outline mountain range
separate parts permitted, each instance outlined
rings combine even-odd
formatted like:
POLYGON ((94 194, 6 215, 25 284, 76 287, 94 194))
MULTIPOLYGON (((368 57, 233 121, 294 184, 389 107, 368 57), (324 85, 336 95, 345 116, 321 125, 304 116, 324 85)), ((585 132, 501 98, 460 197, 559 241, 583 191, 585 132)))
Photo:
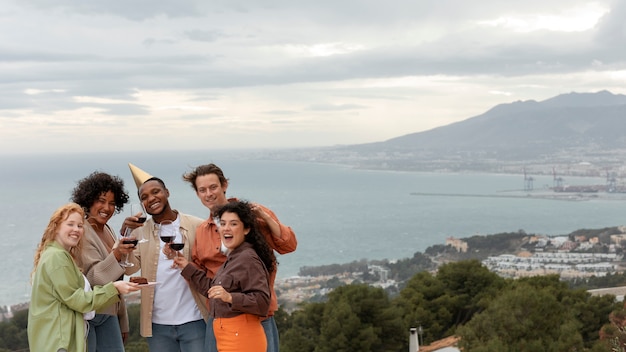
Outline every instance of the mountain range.
POLYGON ((543 101, 528 100, 497 105, 480 115, 458 122, 421 132, 411 133, 381 142, 320 148, 297 152, 298 159, 345 164, 360 168, 417 171, 449 171, 520 172, 529 168, 539 173, 551 173, 556 164, 564 168, 577 163, 592 163, 600 170, 611 169, 621 171, 626 151, 626 96, 604 90, 594 93, 571 93, 559 95, 543 101))
POLYGON ((497 105, 482 114, 458 122, 421 132, 411 133, 383 141, 371 143, 280 151, 274 151, 258 156, 265 158, 345 164, 364 169, 459 172, 468 171, 519 173, 530 168, 537 173, 552 173, 555 166, 570 169, 570 165, 583 163, 596 165, 598 176, 612 169, 616 175, 626 176, 626 167, 622 171, 626 153, 626 95, 616 94, 603 90, 593 93, 571 93, 559 95, 543 101, 528 100, 497 105))
POLYGON ((356 146, 352 148, 369 148, 389 150, 411 150, 422 149, 443 152, 465 152, 470 151, 501 155, 507 158, 518 156, 530 158, 562 152, 572 148, 593 149, 618 149, 626 146, 626 136, 623 132, 626 128, 626 95, 616 95, 604 90, 596 93, 572 93, 560 95, 540 102, 530 100, 498 105, 480 115, 462 121, 423 132, 413 133, 398 137, 382 142, 356 146))

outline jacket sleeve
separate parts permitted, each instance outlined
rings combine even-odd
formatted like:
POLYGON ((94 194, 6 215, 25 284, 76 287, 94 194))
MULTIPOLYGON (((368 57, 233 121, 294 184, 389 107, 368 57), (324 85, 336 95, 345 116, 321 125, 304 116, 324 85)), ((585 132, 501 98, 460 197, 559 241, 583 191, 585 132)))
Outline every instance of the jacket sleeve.
POLYGON ((270 292, 268 280, 268 272, 258 256, 249 255, 243 260, 238 261, 236 270, 241 274, 239 284, 241 288, 241 292, 232 292, 232 309, 240 312, 252 314, 260 316, 267 316, 270 304, 270 292))
POLYGON ((91 239, 85 242, 82 251, 82 264, 84 273, 88 280, 92 286, 99 285, 103 285, 110 282, 120 280, 118 279, 124 275, 124 269, 119 264, 113 253, 108 253, 104 259, 101 259, 103 255, 94 241, 97 239, 91 239))
POLYGON ((67 259, 59 261, 60 258, 55 258, 55 264, 46 268, 47 274, 51 279, 53 294, 62 302, 72 310, 83 313, 103 308, 118 301, 119 297, 117 290, 111 282, 103 286, 94 286, 93 291, 85 292, 84 287, 84 282, 82 275, 69 256, 69 254, 61 254, 58 256, 67 255, 67 259))
POLYGON ((190 286, 204 296, 208 298, 208 291, 211 286, 211 280, 206 276, 206 272, 200 269, 193 263, 189 263, 181 272, 181 275, 189 282, 190 286))
POLYGON ((259 229, 264 236, 270 247, 280 254, 286 254, 295 251, 297 247, 297 239, 294 232, 290 227, 285 225, 280 222, 274 212, 262 205, 260 205, 265 212, 280 226, 280 238, 273 236, 269 226, 263 219, 259 218, 259 229))

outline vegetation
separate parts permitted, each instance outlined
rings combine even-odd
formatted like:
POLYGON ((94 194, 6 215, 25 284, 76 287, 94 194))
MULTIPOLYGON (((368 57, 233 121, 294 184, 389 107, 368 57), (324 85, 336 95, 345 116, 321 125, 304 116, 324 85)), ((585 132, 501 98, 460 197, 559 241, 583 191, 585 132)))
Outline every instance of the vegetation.
MULTIPOLYGON (((17 351, 28 351, 27 323, 28 319, 28 310, 16 311, 13 318, 7 321, 0 322, 0 352, 17 351)), ((140 306, 137 304, 132 304, 128 306, 129 321, 131 333, 126 343, 125 348, 125 352, 149 352, 146 340, 139 335, 139 310, 140 306)))
POLYGON ((572 289, 556 275, 531 277, 515 280, 502 278, 484 268, 477 259, 442 265, 437 275, 421 272, 413 276, 397 297, 391 299, 384 290, 361 284, 343 286, 331 292, 326 302, 306 303, 290 315, 281 313, 281 319, 277 319, 281 333, 281 352, 307 352, 364 350, 369 351, 405 351, 408 347, 408 332, 411 327, 423 326, 423 342, 428 343, 453 335, 461 337, 460 346, 467 351, 595 351, 612 351, 610 346, 619 344, 620 339, 626 341, 620 321, 626 321, 626 310, 613 296, 592 296, 583 289, 572 289))
MULTIPOLYGON (((612 296, 591 296, 586 290, 605 287, 626 286, 626 274, 620 273, 599 277, 581 278, 569 282, 561 281, 558 275, 539 276, 517 279, 506 279, 490 271, 479 262, 488 256, 524 250, 530 236, 521 230, 516 232, 485 236, 475 236, 464 239, 469 249, 465 254, 450 246, 440 245, 429 247, 424 254, 417 252, 413 257, 392 262, 388 260, 363 260, 317 267, 302 267, 300 275, 331 277, 320 285, 324 292, 299 305, 290 313, 282 309, 277 310, 275 317, 281 335, 280 342, 282 352, 369 351, 407 351, 410 328, 422 326, 422 342, 426 344, 450 336, 460 337, 459 345, 466 351, 478 352, 503 351, 621 351, 626 352, 626 308, 612 296), (384 289, 367 284, 377 281, 379 273, 367 269, 372 265, 388 268, 388 277, 401 284, 384 289), (358 279, 347 285, 338 276, 345 273, 359 273, 358 279)), ((11 320, 0 323, 0 351, 28 351, 26 329, 28 311, 18 311, 11 320)), ((139 334, 139 305, 128 305, 131 334, 125 346, 128 352, 148 352, 147 342, 139 334)), ((615 227, 597 230, 579 230, 570 234, 570 239, 577 237, 598 237, 600 243, 593 251, 606 249, 610 234, 618 232, 615 227)))
MULTIPOLYGON (((419 326, 423 328, 423 340, 426 344, 451 335, 460 336, 460 346, 466 351, 478 352, 497 351, 611 351, 611 346, 622 346, 625 340, 626 309, 612 296, 592 296, 583 289, 574 289, 554 275, 533 277, 514 280, 500 277, 484 268, 477 259, 442 265, 436 275, 423 271, 414 275, 397 295, 392 297, 383 289, 360 283, 337 287, 328 294, 325 301, 302 303, 299 309, 290 314, 280 310, 275 315, 281 334, 280 347, 283 352, 370 351, 407 351, 409 328, 419 326)), ((27 350, 26 328, 28 311, 20 311, 11 321, 0 323, 0 351, 27 350)), ((138 335, 139 305, 128 305, 132 334, 126 344, 126 352, 148 351, 145 340, 138 335)))

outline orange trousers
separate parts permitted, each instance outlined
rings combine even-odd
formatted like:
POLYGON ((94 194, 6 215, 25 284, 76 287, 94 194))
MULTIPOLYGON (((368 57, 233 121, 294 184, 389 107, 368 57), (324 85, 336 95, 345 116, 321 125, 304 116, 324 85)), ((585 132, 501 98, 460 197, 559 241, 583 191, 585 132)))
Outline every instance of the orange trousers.
POLYGON ((215 318, 213 321, 213 328, 217 344, 217 348, 219 352, 266 352, 267 344, 265 333, 261 323, 261 317, 249 314, 242 314, 232 318, 215 318))

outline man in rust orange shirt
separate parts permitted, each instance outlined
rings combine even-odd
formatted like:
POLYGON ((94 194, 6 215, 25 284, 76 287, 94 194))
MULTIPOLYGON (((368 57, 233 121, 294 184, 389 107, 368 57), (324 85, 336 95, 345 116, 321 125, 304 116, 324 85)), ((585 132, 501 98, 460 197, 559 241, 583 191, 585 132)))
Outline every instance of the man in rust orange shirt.
MULTIPOLYGON (((236 201, 236 198, 227 199, 226 192, 228 185, 228 180, 224 175, 222 170, 214 164, 199 165, 191 171, 183 175, 183 179, 191 184, 202 204, 214 214, 216 209, 230 201, 236 201)), ((211 214, 196 230, 196 236, 192 251, 192 259, 197 266, 206 271, 207 277, 212 278, 227 258, 221 251, 221 242, 216 223, 211 214)), ((259 204, 253 203, 252 208, 256 214, 258 223, 258 228, 272 249, 281 254, 293 252, 297 246, 297 240, 294 232, 290 227, 282 224, 271 210, 259 204)), ((273 315, 278 308, 277 298, 275 293, 274 286, 277 270, 273 270, 269 280, 271 299, 268 317, 261 322, 266 334, 268 352, 279 352, 279 341, 278 332, 273 315)), ((212 327, 212 322, 208 322, 205 345, 205 350, 211 352, 217 352, 216 343, 212 327)))

